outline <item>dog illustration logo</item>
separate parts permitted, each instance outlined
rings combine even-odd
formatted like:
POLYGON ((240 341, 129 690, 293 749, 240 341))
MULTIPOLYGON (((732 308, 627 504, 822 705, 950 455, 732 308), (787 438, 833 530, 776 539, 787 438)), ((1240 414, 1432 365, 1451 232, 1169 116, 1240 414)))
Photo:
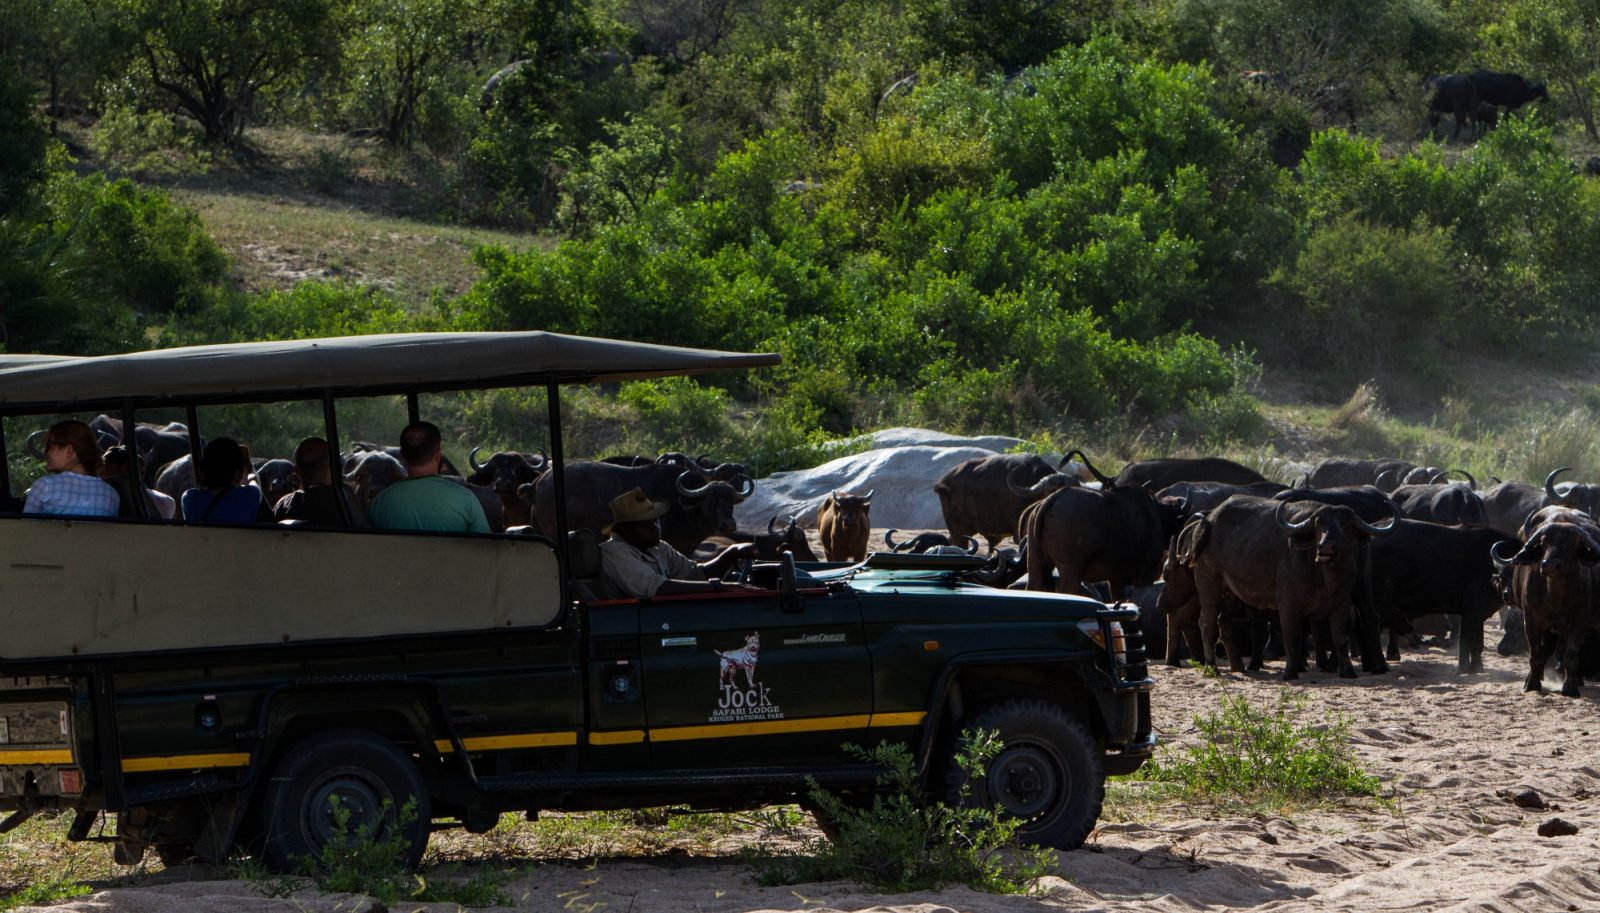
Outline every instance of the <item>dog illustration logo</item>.
POLYGON ((720 657, 720 684, 728 686, 735 686, 736 672, 743 669, 747 688, 755 688, 755 675, 760 646, 760 636, 758 631, 748 635, 742 648, 725 652, 718 650, 713 650, 720 657))

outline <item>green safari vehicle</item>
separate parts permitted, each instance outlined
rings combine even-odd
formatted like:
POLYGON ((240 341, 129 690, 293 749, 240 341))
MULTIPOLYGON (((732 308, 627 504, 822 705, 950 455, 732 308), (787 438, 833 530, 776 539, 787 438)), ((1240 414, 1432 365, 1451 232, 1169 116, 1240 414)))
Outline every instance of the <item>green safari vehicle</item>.
MULTIPOLYGON (((69 838, 112 841, 117 860, 131 865, 153 848, 166 863, 251 852, 282 869, 315 852, 343 826, 400 829, 415 864, 435 826, 489 830, 503 813, 672 806, 731 810, 806 799, 806 777, 842 791, 869 790, 878 771, 844 751, 843 744, 907 743, 931 795, 953 795, 953 756, 964 729, 997 729, 1005 744, 971 797, 1020 817, 1028 840, 1067 849, 1083 843, 1100 813, 1105 775, 1133 772, 1153 750, 1148 677, 1134 609, 1048 593, 995 590, 967 581, 981 559, 877 554, 854 566, 759 564, 749 574, 762 590, 598 602, 585 584, 598 572, 597 533, 566 529, 560 405, 562 385, 748 369, 777 363, 777 356, 695 350, 539 332, 392 335, 207 346, 96 357, 0 357, 0 444, 61 415, 112 414, 124 424, 182 413, 197 457, 201 409, 291 402, 321 412, 322 432, 337 453, 341 409, 368 398, 389 397, 418 419, 422 397, 513 386, 545 391, 559 529, 464 535, 282 525, 235 526, 127 518, 0 515, 0 590, 9 623, 0 644, 0 797, 0 833, 39 813, 72 812, 69 838), (115 829, 93 827, 102 814, 115 814, 115 829)), ((16 496, 7 464, 0 462, 0 495, 16 496)))

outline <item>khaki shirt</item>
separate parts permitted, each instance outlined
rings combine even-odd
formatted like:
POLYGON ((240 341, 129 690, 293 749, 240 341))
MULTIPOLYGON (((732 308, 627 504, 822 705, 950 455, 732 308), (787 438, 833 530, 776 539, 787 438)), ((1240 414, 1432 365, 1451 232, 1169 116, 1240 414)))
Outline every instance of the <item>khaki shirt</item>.
POLYGON ((662 584, 669 579, 704 581, 705 577, 697 565, 666 542, 661 542, 648 550, 642 550, 620 539, 613 537, 601 543, 602 587, 607 598, 648 598, 654 596, 662 584))

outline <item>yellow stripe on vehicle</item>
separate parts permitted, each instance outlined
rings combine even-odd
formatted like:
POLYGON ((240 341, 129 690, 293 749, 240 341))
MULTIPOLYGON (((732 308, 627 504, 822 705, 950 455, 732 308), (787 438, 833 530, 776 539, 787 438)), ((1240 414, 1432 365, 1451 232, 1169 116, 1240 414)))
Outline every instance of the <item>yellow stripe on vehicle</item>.
POLYGON ((646 733, 642 730, 624 730, 618 731, 590 732, 588 736, 589 745, 599 745, 639 744, 645 741, 646 733))
MULTIPOLYGON (((575 746, 578 742, 577 733, 572 731, 559 732, 533 733, 491 736, 467 737, 462 740, 468 751, 502 750, 524 748, 565 747, 575 746)), ((450 740, 435 740, 435 747, 441 752, 450 752, 454 749, 450 740)))
POLYGON ((660 742, 722 738, 756 735, 823 731, 865 728, 869 723, 870 715, 859 715, 709 725, 655 729, 649 731, 649 740, 660 742))
POLYGON ((869 728, 892 727, 905 727, 921 725, 927 714, 923 711, 914 711, 910 712, 880 713, 872 714, 869 724, 869 728))
POLYGON ((122 769, 125 773, 135 773, 174 770, 187 770, 222 767, 241 767, 249 765, 251 756, 247 751, 240 753, 226 753, 139 757, 123 758, 122 769))
POLYGON ((68 765, 74 763, 70 749, 21 749, 0 751, 0 765, 68 765))

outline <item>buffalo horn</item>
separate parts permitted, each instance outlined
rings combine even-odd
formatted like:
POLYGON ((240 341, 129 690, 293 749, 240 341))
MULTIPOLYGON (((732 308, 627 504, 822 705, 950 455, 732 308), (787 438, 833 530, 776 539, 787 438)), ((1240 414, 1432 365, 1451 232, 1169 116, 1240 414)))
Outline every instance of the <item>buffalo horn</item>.
POLYGON ((1385 489, 1385 478, 1396 474, 1398 469, 1388 469, 1379 473, 1375 478, 1372 484, 1381 490, 1390 491, 1395 487, 1391 486, 1385 489))
POLYGON ((1571 471, 1571 467, 1562 467, 1552 471, 1547 477, 1544 483, 1544 488, 1549 498, 1554 502, 1560 503, 1564 500, 1556 491, 1553 486, 1558 475, 1564 472, 1571 471))
POLYGON ((895 543, 892 536, 899 530, 896 528, 891 528, 885 531, 884 539, 886 547, 892 552, 898 552, 909 543, 895 543))
POLYGON ((1511 544, 1505 540, 1500 540, 1492 545, 1490 551, 1491 557, 1496 566, 1502 568, 1507 567, 1512 565, 1517 557, 1516 553, 1508 557, 1503 557, 1500 553, 1501 546, 1511 544))
POLYGON ((1310 517, 1297 523, 1292 523, 1285 518, 1284 512, 1293 501, 1288 500, 1281 501, 1275 511, 1275 519, 1278 525, 1284 532, 1292 534, 1298 533, 1311 525, 1312 521, 1310 517))
POLYGON ((25 447, 30 456, 43 461, 45 454, 38 444, 38 440, 46 435, 46 430, 39 430, 30 434, 25 442, 25 447))
POLYGON ((964 536, 969 544, 966 550, 969 555, 977 555, 981 546, 978 540, 972 536, 964 536))
POLYGON ((731 481, 736 485, 735 496, 737 500, 741 501, 749 497, 754 492, 756 483, 750 476, 740 474, 734 477, 731 481))
POLYGON ((472 448, 469 454, 469 465, 474 472, 482 471, 485 467, 477 460, 477 455, 481 449, 481 445, 472 448))
POLYGON ((1401 516, 1401 511, 1391 500, 1388 504, 1391 514, 1391 518, 1388 524, 1384 526, 1377 526, 1366 521, 1356 513, 1355 521, 1359 528, 1371 535, 1383 535, 1393 530, 1401 516))
POLYGON ((867 493, 859 497, 865 502, 869 502, 875 493, 875 489, 869 489, 867 493))
POLYGON ((767 534, 771 537, 776 535, 775 525, 778 514, 774 514, 769 520, 767 527, 767 534))
POLYGON ((687 497, 697 497, 705 494, 711 483, 701 474, 693 469, 685 470, 676 477, 675 485, 678 492, 687 497), (690 481, 691 478, 700 480, 701 484, 697 487, 692 485, 690 481))
POLYGON ((548 454, 542 449, 536 448, 530 453, 525 454, 524 458, 531 468, 537 470, 541 470, 548 466, 549 460, 548 454))
POLYGON ((1066 464, 1073 456, 1077 456, 1082 463, 1103 486, 1111 486, 1115 481, 1105 476, 1093 465, 1082 451, 1075 449, 1067 453, 1058 465, 1058 469, 1066 464))

